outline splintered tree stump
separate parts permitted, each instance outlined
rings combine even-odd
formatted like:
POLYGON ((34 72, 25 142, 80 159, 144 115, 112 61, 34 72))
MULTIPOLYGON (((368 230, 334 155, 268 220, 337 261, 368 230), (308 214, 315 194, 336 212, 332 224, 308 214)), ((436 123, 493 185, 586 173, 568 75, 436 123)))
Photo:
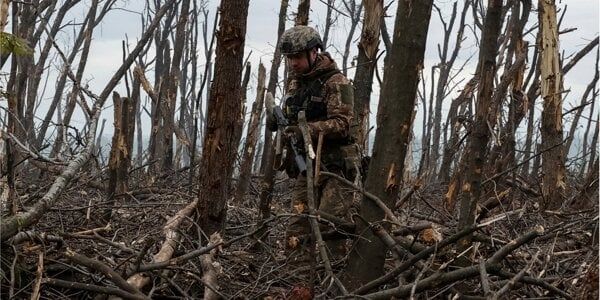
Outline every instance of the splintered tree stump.
MULTIPOLYGON (((133 143, 133 137, 131 134, 134 130, 135 125, 133 116, 135 107, 133 102, 130 98, 122 97, 116 92, 113 93, 114 113, 114 130, 108 168, 109 178, 107 193, 110 200, 110 205, 113 207, 117 199, 127 192, 128 188, 128 173, 131 162, 131 155, 133 143)), ((104 213, 103 218, 109 221, 112 211, 110 207, 104 213)))

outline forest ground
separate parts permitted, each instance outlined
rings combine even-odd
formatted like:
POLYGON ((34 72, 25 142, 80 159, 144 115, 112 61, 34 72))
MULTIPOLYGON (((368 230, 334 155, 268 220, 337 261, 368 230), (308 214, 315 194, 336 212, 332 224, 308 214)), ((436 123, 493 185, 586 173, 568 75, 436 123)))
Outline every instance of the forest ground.
MULTIPOLYGON (((43 253, 43 277, 110 287, 115 285, 108 278, 96 270, 78 265, 64 257, 67 249, 106 264, 125 278, 129 268, 139 258, 138 264, 149 263, 153 254, 157 252, 164 237, 162 229, 168 219, 193 200, 198 191, 190 191, 187 185, 188 172, 184 170, 160 176, 150 184, 137 185, 136 182, 149 182, 148 178, 136 171, 132 175, 130 194, 121 199, 108 229, 100 217, 106 207, 106 196, 94 175, 81 176, 63 193, 57 205, 29 232, 28 238, 22 234, 11 241, 12 246, 2 248, 2 300, 11 292, 16 299, 30 298, 35 283, 39 256, 43 253), (43 233, 45 238, 34 238, 43 233)), ((438 249, 432 258, 423 261, 431 270, 448 271, 459 268, 461 256, 476 264, 481 258, 488 258, 501 247, 540 224, 545 228, 544 234, 511 253, 503 262, 503 269, 514 274, 526 269, 526 274, 549 284, 564 294, 554 292, 534 284, 516 284, 502 297, 543 299, 566 298, 585 299, 598 298, 598 205, 579 211, 544 211, 539 208, 535 187, 526 187, 521 184, 511 193, 504 192, 510 187, 498 185, 490 193, 503 204, 482 215, 478 223, 490 223, 474 235, 475 250, 466 255, 459 255, 452 246, 438 249)), ((283 175, 277 178, 271 208, 273 218, 268 224, 268 236, 258 245, 250 235, 216 251, 212 264, 217 275, 218 293, 228 299, 311 299, 310 288, 314 287, 314 296, 333 297, 333 290, 328 288, 322 263, 290 264, 285 251, 285 227, 291 212, 290 203, 292 181, 283 175)), ((455 233, 456 221, 441 202, 447 187, 440 184, 428 184, 417 189, 402 206, 393 210, 406 226, 390 228, 414 243, 415 252, 455 233)), ((152 282, 143 292, 155 298, 174 299, 203 297, 204 284, 200 259, 196 257, 163 269, 152 271, 152 282)), ((256 176, 243 203, 229 205, 227 222, 221 238, 226 241, 253 232, 259 224, 258 195, 258 180, 256 176)), ((485 299, 481 284, 482 277, 458 280, 416 294, 422 299, 462 297, 466 299, 485 299)), ((96 299, 97 294, 83 290, 63 288, 43 283, 40 299, 96 299)), ((29 177, 18 184, 18 194, 23 206, 31 205, 47 187, 50 181, 29 177)), ((178 257, 204 245, 197 245, 202 230, 189 219, 182 225, 183 240, 173 256, 178 257)), ((508 282, 505 278, 489 275, 490 292, 499 291, 508 282)), ((414 270, 400 277, 404 284, 416 282, 423 274, 414 270)), ((407 258, 388 254, 386 267, 388 271, 407 258)), ((577 195, 577 181, 570 180, 571 198, 577 195)), ((334 263, 334 271, 343 270, 345 263, 344 259, 334 263)), ((399 285, 393 281, 380 288, 389 288, 399 285)))

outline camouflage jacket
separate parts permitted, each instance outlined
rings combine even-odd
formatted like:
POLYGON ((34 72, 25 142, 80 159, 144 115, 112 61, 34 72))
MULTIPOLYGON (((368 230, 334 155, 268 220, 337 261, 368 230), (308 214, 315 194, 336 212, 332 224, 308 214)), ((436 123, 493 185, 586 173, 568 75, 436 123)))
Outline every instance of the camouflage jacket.
MULTIPOLYGON (((320 53, 315 61, 315 65, 311 71, 305 74, 290 76, 286 95, 282 104, 282 110, 292 125, 297 125, 297 115, 300 110, 305 110, 313 144, 316 148, 319 133, 323 133, 324 140, 321 154, 325 165, 332 164, 338 165, 343 168, 343 156, 340 152, 340 147, 350 144, 350 126, 353 115, 353 102, 352 87, 349 80, 340 72, 332 58, 328 53, 320 53)), ((277 129, 277 125, 267 119, 267 126, 273 131, 277 129)), ((285 166, 290 176, 289 166, 285 166)))

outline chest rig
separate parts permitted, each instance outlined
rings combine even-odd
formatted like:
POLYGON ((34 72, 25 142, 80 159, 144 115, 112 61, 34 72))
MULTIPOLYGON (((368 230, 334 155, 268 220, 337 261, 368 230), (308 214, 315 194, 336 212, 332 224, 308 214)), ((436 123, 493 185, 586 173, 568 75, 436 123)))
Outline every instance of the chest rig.
POLYGON ((316 78, 302 85, 294 94, 286 96, 284 100, 285 105, 285 109, 284 111, 291 125, 297 125, 298 121, 298 113, 305 110, 307 122, 323 120, 327 118, 327 104, 322 93, 325 82, 334 75, 341 72, 338 70, 333 70, 322 74, 316 78))

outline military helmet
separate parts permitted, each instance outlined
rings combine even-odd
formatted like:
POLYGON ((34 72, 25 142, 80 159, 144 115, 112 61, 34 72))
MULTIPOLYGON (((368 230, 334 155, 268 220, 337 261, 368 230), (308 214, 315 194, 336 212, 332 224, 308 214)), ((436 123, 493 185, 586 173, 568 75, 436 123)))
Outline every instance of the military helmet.
POLYGON ((298 53, 304 51, 309 50, 315 47, 323 48, 322 42, 321 38, 319 34, 314 28, 307 26, 301 25, 297 25, 287 30, 282 34, 279 46, 280 50, 283 55, 288 55, 298 53))

